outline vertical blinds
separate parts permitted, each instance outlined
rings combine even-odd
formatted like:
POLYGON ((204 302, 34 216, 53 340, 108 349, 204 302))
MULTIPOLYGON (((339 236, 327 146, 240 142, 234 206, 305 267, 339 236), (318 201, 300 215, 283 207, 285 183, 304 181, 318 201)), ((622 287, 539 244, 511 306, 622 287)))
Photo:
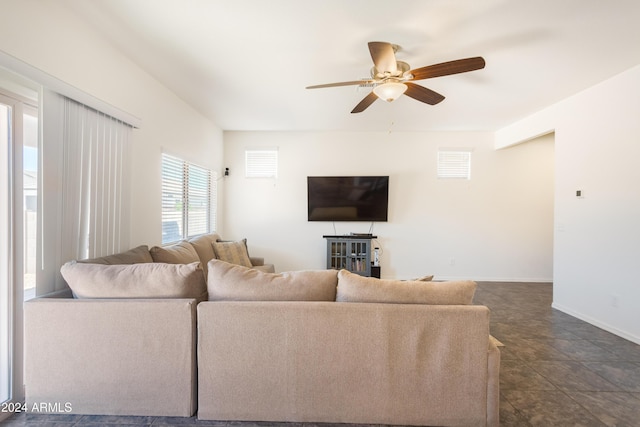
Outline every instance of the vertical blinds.
POLYGON ((162 154, 162 243, 169 243, 188 238, 211 231, 211 223, 215 220, 212 214, 213 175, 211 171, 178 158, 167 154, 162 154))
POLYGON ((111 254, 127 249, 129 245, 129 161, 131 126, 123 122, 65 97, 64 102, 63 142, 63 182, 62 249, 67 260, 90 258, 111 254))

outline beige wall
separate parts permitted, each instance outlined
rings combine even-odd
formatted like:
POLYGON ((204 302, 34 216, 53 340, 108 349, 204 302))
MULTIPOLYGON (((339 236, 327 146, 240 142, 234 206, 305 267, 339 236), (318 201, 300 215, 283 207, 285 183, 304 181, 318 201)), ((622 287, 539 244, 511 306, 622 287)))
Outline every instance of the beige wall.
MULTIPOLYGON (((381 258, 383 278, 410 278, 434 273, 437 278, 471 278, 477 280, 505 280, 550 281, 552 277, 554 148, 553 134, 519 146, 501 150, 494 150, 492 132, 379 133, 359 132, 224 132, 225 166, 230 168, 232 174, 223 180, 225 220, 222 227, 226 238, 247 238, 251 254, 266 256, 280 271, 325 267, 325 242, 321 235, 334 234, 333 222, 307 222, 306 176, 314 175, 390 175, 389 222, 375 224, 373 230, 383 251, 381 258), (438 147, 472 147, 472 179, 468 181, 445 181, 436 179, 436 159, 438 147), (277 179, 244 179, 244 149, 262 146, 279 148, 279 175, 277 179)), ((338 222, 335 233, 368 232, 371 223, 346 223, 338 222)))
POLYGON ((504 145, 516 143, 530 132, 536 132, 542 129, 555 129, 556 147, 556 173, 554 267, 554 307, 640 344, 640 312, 637 305, 640 300, 640 286, 638 279, 640 272, 640 228, 637 223, 640 216, 640 169, 637 165, 640 157, 640 96, 640 65, 631 69, 508 127, 496 133, 496 141, 504 145), (577 189, 582 191, 582 198, 575 197, 577 189))

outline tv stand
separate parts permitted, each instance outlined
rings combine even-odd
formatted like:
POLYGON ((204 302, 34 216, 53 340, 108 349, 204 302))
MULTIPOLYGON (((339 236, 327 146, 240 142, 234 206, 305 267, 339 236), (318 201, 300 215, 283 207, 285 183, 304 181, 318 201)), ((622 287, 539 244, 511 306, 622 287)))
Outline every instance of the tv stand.
POLYGON ((349 233, 349 236, 357 237, 362 238, 374 238, 374 236, 370 233, 355 233, 351 232, 353 233, 349 233))
MULTIPOLYGON (((352 233, 347 235, 326 235, 322 236, 327 240, 327 269, 345 269, 353 273, 365 276, 372 276, 371 240, 378 237, 371 234, 358 234, 352 233)), ((373 272, 378 274, 374 277, 380 277, 380 268, 376 267, 373 272)))

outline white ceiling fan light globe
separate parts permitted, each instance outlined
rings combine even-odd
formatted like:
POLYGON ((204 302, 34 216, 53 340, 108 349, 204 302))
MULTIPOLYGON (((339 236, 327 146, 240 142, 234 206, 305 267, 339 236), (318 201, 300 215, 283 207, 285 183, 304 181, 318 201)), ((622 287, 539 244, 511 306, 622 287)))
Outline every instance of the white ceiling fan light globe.
POLYGON ((404 93, 408 88, 406 84, 395 82, 388 82, 377 86, 372 90, 379 98, 388 102, 392 102, 404 93))

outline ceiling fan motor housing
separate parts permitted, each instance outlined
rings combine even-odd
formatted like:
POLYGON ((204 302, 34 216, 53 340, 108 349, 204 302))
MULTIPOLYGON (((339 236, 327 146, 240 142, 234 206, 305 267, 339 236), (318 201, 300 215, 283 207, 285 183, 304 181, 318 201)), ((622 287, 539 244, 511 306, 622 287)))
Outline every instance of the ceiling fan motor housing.
POLYGON ((375 65, 372 67, 370 72, 373 79, 383 79, 391 77, 395 77, 400 78, 404 77, 404 74, 410 70, 409 64, 403 61, 396 61, 397 66, 397 70, 393 72, 387 71, 381 71, 376 68, 375 65))

